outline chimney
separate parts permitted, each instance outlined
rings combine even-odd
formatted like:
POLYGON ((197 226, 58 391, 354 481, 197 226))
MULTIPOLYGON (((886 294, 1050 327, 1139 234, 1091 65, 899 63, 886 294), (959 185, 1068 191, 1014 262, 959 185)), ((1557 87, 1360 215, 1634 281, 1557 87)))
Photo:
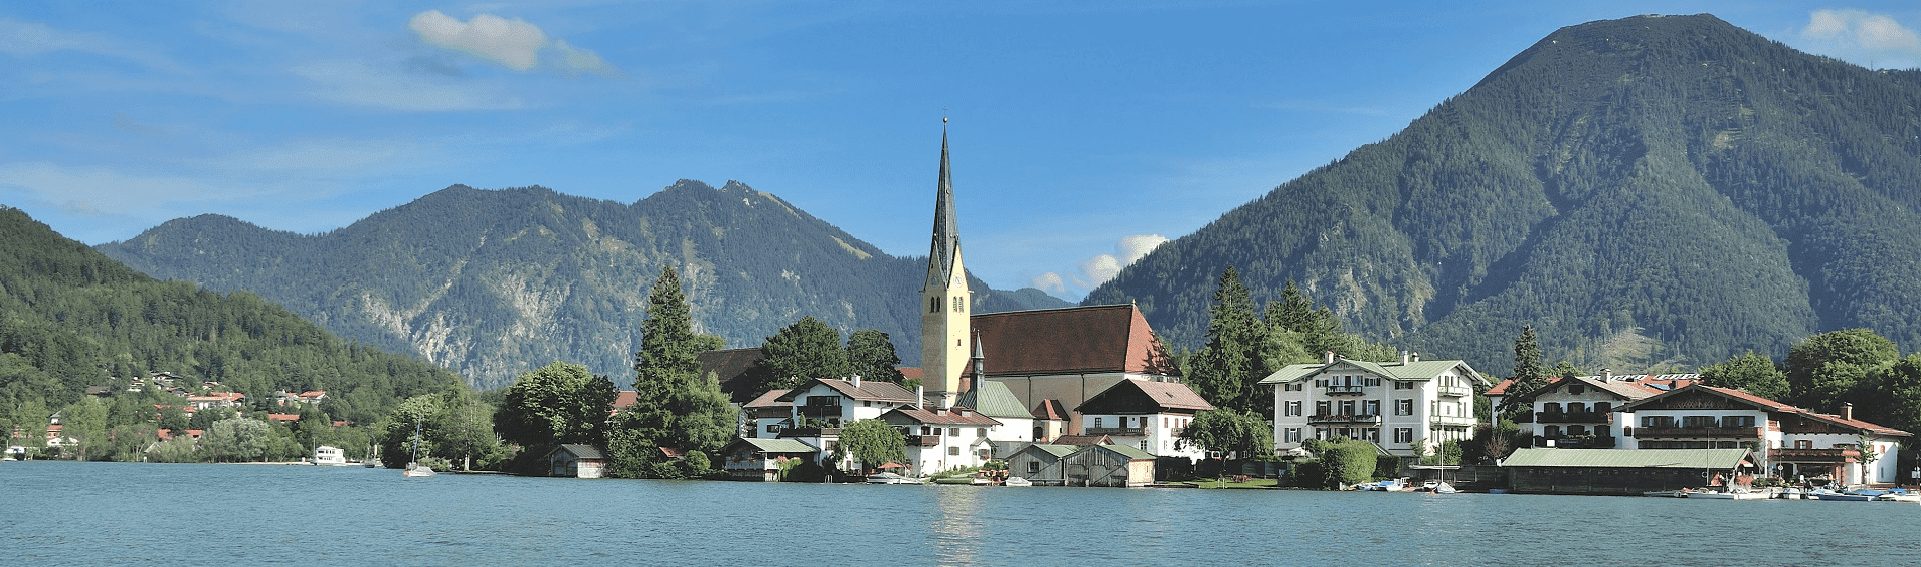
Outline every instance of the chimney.
POLYGON ((1410 353, 1411 362, 1419 362, 1420 360, 1418 352, 1413 352, 1415 353, 1410 353))
POLYGON ((1406 350, 1402 350, 1400 354, 1401 354, 1401 364, 1405 365, 1410 363, 1410 353, 1406 350))
POLYGON ((1851 421, 1853 420, 1853 404, 1849 403, 1844 403, 1842 407, 1842 418, 1851 421))
POLYGON ((857 373, 850 378, 851 385, 855 388, 861 388, 861 378, 857 373))
POLYGON ((1613 382, 1614 378, 1611 373, 1611 370, 1604 368, 1602 377, 1604 382, 1613 382))
POLYGON ((924 409, 923 406, 925 402, 925 389, 924 385, 917 385, 915 394, 914 403, 915 407, 919 409, 924 409))
POLYGON ((1325 352, 1324 359, 1324 364, 1333 364, 1335 359, 1335 355, 1334 351, 1330 350, 1325 352))

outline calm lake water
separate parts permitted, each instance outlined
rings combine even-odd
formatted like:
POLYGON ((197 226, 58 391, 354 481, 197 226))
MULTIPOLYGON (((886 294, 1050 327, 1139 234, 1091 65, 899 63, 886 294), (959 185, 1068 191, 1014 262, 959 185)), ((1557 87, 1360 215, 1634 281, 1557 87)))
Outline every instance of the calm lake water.
POLYGON ((304 466, 3 462, 0 476, 0 565, 168 565, 243 564, 398 565, 1168 565, 1172 564, 1381 566, 1386 565, 1852 565, 1907 566, 1921 563, 1921 505, 1802 501, 1710 501, 1677 499, 1470 494, 1440 495, 1172 489, 825 485, 560 479, 454 475, 408 480, 393 470, 304 466))

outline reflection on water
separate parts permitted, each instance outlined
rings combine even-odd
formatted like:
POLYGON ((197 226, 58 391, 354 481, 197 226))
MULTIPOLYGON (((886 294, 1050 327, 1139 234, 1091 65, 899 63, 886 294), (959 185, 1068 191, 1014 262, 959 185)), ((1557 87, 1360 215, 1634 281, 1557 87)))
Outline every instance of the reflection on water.
POLYGON ((931 530, 934 535, 936 564, 946 566, 974 565, 979 563, 978 555, 983 537, 981 503, 982 492, 989 488, 970 486, 934 486, 929 488, 934 494, 934 504, 935 508, 931 530))
POLYGON ((1284 491, 844 485, 559 479, 453 475, 407 480, 391 471, 328 467, 0 462, 0 565, 181 565, 281 563, 395 565, 508 565, 621 564, 664 565, 1002 565, 1277 564, 1526 566, 1555 565, 1913 565, 1921 547, 1907 528, 1921 523, 1921 508, 1913 504, 1460 494, 1442 495, 1284 491))

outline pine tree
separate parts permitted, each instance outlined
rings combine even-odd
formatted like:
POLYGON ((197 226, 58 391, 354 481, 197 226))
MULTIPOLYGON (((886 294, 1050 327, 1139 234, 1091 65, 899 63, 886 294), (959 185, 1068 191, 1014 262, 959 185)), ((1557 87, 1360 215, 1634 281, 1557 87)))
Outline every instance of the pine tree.
POLYGON ((1508 388, 1503 398, 1505 406, 1512 404, 1511 400, 1515 400, 1546 385, 1546 380, 1541 363, 1541 354, 1536 336, 1531 326, 1524 326, 1522 333, 1514 342, 1514 365, 1513 382, 1508 388))
POLYGON ((1258 381, 1266 377, 1267 365, 1258 351, 1267 341, 1267 326, 1258 319, 1250 295, 1233 266, 1228 266, 1220 277, 1213 305, 1209 311, 1208 343, 1189 360, 1188 383, 1201 396, 1217 407, 1234 409, 1238 411, 1271 411, 1271 404, 1260 404, 1258 381))
POLYGON ((663 476, 663 472, 680 470, 670 466, 661 466, 663 457, 657 448, 664 447, 714 454, 733 432, 735 416, 726 396, 720 392, 717 379, 711 374, 701 375, 698 354, 706 347, 714 345, 717 340, 693 333, 690 312, 677 272, 668 266, 657 280, 648 298, 648 319, 642 324, 641 350, 634 355, 636 403, 621 414, 608 443, 615 473, 624 476, 663 476))

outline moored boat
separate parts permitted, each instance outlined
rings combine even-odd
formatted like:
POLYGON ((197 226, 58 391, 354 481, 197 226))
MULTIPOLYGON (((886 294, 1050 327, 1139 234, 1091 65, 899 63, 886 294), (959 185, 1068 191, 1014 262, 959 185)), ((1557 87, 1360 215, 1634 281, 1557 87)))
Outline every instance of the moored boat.
POLYGON ((905 476, 890 472, 881 472, 866 477, 865 481, 870 484, 920 484, 920 480, 915 478, 905 476))
POLYGON ((1010 477, 1004 482, 1004 486, 1015 487, 1023 487, 1032 486, 1032 482, 1022 477, 1015 476, 1017 477, 1010 477))

